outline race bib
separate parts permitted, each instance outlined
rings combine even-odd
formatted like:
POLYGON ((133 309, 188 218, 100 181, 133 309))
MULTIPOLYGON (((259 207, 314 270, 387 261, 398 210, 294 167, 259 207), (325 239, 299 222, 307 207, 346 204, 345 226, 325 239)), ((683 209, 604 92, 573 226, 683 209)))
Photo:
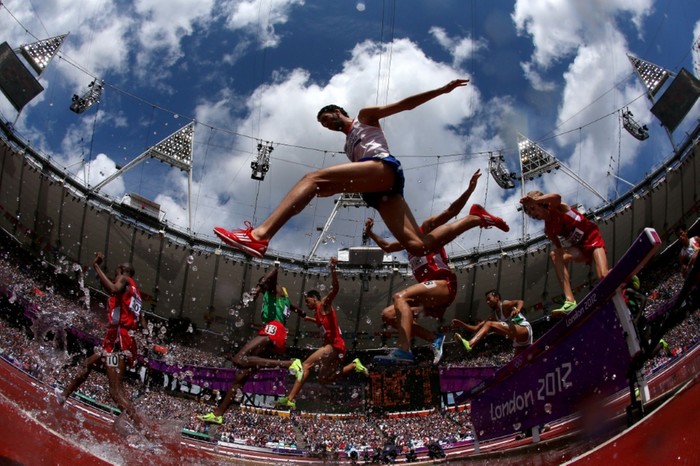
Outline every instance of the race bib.
POLYGON ((105 363, 107 367, 111 367, 114 368, 118 367, 119 363, 119 354, 117 353, 110 353, 106 355, 105 356, 105 363))

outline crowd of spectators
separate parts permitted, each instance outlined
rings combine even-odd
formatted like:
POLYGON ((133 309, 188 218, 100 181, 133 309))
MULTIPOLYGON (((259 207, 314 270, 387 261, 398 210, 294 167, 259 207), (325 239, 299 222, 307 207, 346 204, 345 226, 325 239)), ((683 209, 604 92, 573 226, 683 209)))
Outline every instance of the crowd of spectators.
POLYGON ((378 420, 379 428, 385 437, 391 440, 399 451, 407 451, 426 446, 433 443, 452 443, 473 438, 470 423, 460 424, 438 412, 431 412, 425 415, 407 418, 401 417, 385 417, 378 420))
MULTIPOLYGON (((81 347, 77 355, 70 351, 65 329, 69 326, 98 337, 104 333, 105 296, 93 295, 83 286, 81 267, 64 262, 55 267, 43 262, 35 262, 11 248, 0 252, 0 355, 27 373, 51 385, 63 386, 76 370, 74 364, 85 357, 87 350, 81 347), (20 301, 31 303, 34 314, 30 320, 13 310, 20 301)), ((467 411, 432 412, 424 416, 393 418, 382 416, 362 416, 342 419, 321 417, 281 416, 276 414, 239 410, 233 410, 225 414, 224 425, 216 429, 216 438, 221 441, 260 446, 291 448, 303 447, 312 451, 375 451, 390 442, 403 452, 437 442, 454 442, 472 438, 472 427, 467 411)), ((185 430, 210 435, 212 426, 197 419, 196 414, 208 411, 216 400, 211 391, 202 391, 196 395, 172 391, 152 385, 145 369, 139 367, 125 378, 126 387, 138 410, 175 431, 185 430)), ((138 334, 142 346, 160 345, 167 350, 157 355, 173 365, 193 364, 222 368, 226 362, 224 354, 217 354, 177 343, 169 338, 168 328, 164 319, 149 319, 149 336, 138 334)), ((643 313, 650 315, 680 289, 682 280, 674 266, 665 266, 643 274, 643 291, 649 298, 643 313)), ((664 336, 670 349, 662 351, 644 367, 648 374, 699 341, 700 317, 695 313, 664 336)), ((485 350, 464 356, 468 359, 449 363, 475 366, 501 366, 512 358, 512 349, 507 345, 485 345, 485 350)), ((80 393, 99 404, 112 405, 104 374, 96 370, 80 389, 80 393)))
POLYGON ((296 417, 296 424, 306 447, 314 451, 349 451, 353 450, 360 451, 370 450, 374 451, 377 447, 382 447, 386 440, 371 418, 364 416, 348 419, 329 419, 318 416, 312 417, 296 417))

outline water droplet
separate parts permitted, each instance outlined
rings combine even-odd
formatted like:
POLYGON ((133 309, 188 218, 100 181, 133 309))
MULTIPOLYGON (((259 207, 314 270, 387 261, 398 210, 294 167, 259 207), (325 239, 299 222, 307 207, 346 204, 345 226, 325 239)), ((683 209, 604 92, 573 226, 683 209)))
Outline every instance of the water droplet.
POLYGON ((247 292, 244 292, 242 296, 242 303, 243 307, 247 307, 253 300, 253 295, 247 292))
POLYGON ((522 425, 520 424, 522 423, 515 423, 514 425, 513 423, 513 428, 515 431, 519 431, 520 430, 522 425))
POLYGON ((544 405, 544 409, 547 414, 551 414, 552 412, 552 407, 551 403, 547 403, 544 405))
POLYGON ((186 260, 188 264, 190 264, 191 265, 194 261, 194 256, 190 255, 189 255, 186 260))
POLYGON ((369 326, 372 322, 371 318, 368 316, 367 315, 366 322, 369 326))

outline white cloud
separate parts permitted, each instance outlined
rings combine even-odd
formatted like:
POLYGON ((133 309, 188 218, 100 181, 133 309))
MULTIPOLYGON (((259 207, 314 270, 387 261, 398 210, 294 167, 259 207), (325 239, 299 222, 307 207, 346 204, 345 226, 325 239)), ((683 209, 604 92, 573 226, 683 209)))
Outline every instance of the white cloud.
MULTIPOLYGON (((241 138, 227 150, 209 149, 204 173, 194 189, 200 200, 195 224, 198 230, 207 233, 215 226, 239 226, 255 212, 257 224, 266 217, 293 185, 306 173, 316 168, 347 162, 346 156, 331 154, 342 150, 344 135, 326 130, 315 121, 318 109, 329 103, 338 103, 354 116, 363 106, 374 105, 378 97, 389 102, 441 86, 461 75, 451 67, 431 60, 416 44, 404 39, 395 41, 392 47, 392 69, 387 89, 377 90, 377 69, 384 46, 369 41, 356 45, 341 71, 322 84, 312 82, 308 72, 300 69, 277 75, 274 82, 260 87, 247 100, 247 117, 236 123, 233 110, 239 103, 230 93, 217 101, 202 102, 197 109, 197 120, 202 121, 217 121, 217 127, 230 127, 239 134, 265 135, 265 139, 285 143, 274 148, 270 170, 261 184, 250 179, 250 162, 255 156, 255 142, 241 138), (307 150, 298 147, 327 148, 327 153, 307 150)), ((434 155, 467 152, 465 137, 454 129, 474 115, 480 106, 478 89, 470 85, 452 92, 409 112, 394 115, 382 121, 392 151, 400 157, 406 170, 407 181, 406 196, 413 205, 416 217, 421 219, 429 215, 431 207, 442 209, 464 190, 473 171, 484 164, 483 160, 467 162, 444 159, 437 165, 434 155), (432 192, 438 166, 440 170, 439 188, 440 196, 432 207, 424 198, 427 187, 432 192)), ((314 228, 324 224, 333 206, 332 198, 316 200, 279 232, 271 246, 276 249, 306 255, 318 233, 314 228)), ((356 229, 371 211, 354 209, 338 217, 333 228, 335 232, 356 229)), ((345 240, 341 234, 337 243, 324 246, 337 249, 345 240)))
POLYGON ((606 41, 617 14, 624 13, 632 15, 633 21, 639 29, 643 17, 651 12, 652 0, 593 0, 586 2, 573 2, 565 0, 520 0, 516 2, 512 18, 520 34, 527 34, 532 37, 535 50, 532 59, 534 63, 546 69, 554 62, 574 53, 581 44, 606 41))
POLYGON ((534 89, 540 91, 553 91, 556 87, 556 83, 552 81, 548 81, 544 80, 540 73, 538 73, 534 66, 530 63, 526 62, 521 62, 521 67, 523 70, 525 77, 534 89))
POLYGON ((482 40, 475 40, 469 37, 463 38, 451 38, 443 28, 439 27, 431 27, 430 32, 440 45, 453 56, 453 65, 457 67, 461 66, 464 62, 472 58, 481 50, 487 47, 486 42, 482 40))
MULTIPOLYGON (((195 230, 209 235, 213 226, 239 227, 245 219, 258 223, 272 211, 295 182, 312 169, 345 162, 342 134, 327 131, 316 122, 316 111, 328 102, 343 105, 353 116, 364 106, 382 104, 439 86, 457 77, 472 78, 462 69, 469 61, 477 63, 487 46, 493 58, 507 57, 510 63, 521 61, 522 73, 536 91, 521 92, 519 78, 513 86, 500 86, 500 75, 491 82, 474 83, 413 110, 382 120, 392 151, 402 160, 407 176, 406 197, 419 220, 443 207, 462 191, 476 167, 484 173, 472 199, 513 223, 520 221, 515 209, 519 192, 498 189, 486 172, 487 152, 500 149, 512 150, 517 130, 538 128, 533 138, 549 131, 556 136, 544 146, 575 170, 589 162, 595 165, 585 171, 585 179, 603 192, 613 185, 607 173, 611 158, 623 167, 634 166, 641 143, 619 132, 615 110, 628 102, 640 124, 653 122, 639 84, 633 79, 619 84, 631 71, 625 55, 627 47, 618 21, 633 21, 641 35, 641 21, 651 10, 651 0, 620 0, 584 2, 531 0, 514 4, 512 29, 490 38, 488 44, 454 28, 422 26, 419 32, 408 31, 390 45, 370 41, 350 43, 368 36, 339 33, 327 44, 315 44, 318 62, 304 61, 308 69, 282 69, 271 60, 268 64, 272 77, 253 91, 239 89, 258 84, 234 65, 253 47, 280 47, 279 53, 304 54, 305 50, 283 50, 286 31, 302 34, 307 25, 293 23, 302 0, 221 0, 161 2, 155 0, 74 2, 59 0, 33 4, 51 33, 72 32, 62 51, 89 72, 110 76, 113 85, 138 94, 139 102, 122 93, 113 100, 108 86, 103 110, 122 111, 108 119, 99 114, 96 132, 91 131, 92 118, 63 122, 72 93, 82 93, 91 78, 62 60, 56 60, 42 78, 48 90, 29 104, 16 124, 33 145, 53 155, 60 140, 61 163, 78 165, 90 137, 105 145, 89 164, 91 178, 138 152, 173 128, 163 126, 162 108, 171 108, 198 121, 195 143, 193 198, 195 230), (250 165, 258 139, 275 142, 271 169, 263 183, 250 180, 250 165), (143 89, 137 79, 157 67, 158 82, 143 89), (443 62, 430 55, 436 43, 451 55, 443 62), (207 46, 212 53, 181 55, 185 44, 197 50, 207 46), (418 42, 428 29, 432 45, 421 50, 418 42), (167 79, 188 71, 186 84, 167 79), (527 48, 526 40, 532 40, 531 57, 517 56, 527 48), (537 127, 544 121, 556 120, 557 128, 537 127), (207 44, 209 35, 224 39, 220 44, 207 44), (215 66, 197 68, 203 61, 215 66), (453 157, 444 154, 477 154, 453 157)), ((330 198, 313 201, 276 236, 272 248, 305 255, 334 205, 330 198)), ((169 221, 186 225, 186 176, 167 166, 145 194, 161 203, 169 221)), ((355 209, 341 212, 332 228, 338 242, 322 246, 329 249, 356 244, 363 218, 374 212, 355 209)), ((543 177, 529 186, 562 193, 570 201, 596 199, 564 175, 543 177)), ((44 30, 30 4, 20 0, 4 2, 34 32, 44 30)), ((13 47, 27 41, 25 31, 8 20, 7 37, 13 47)), ((519 237, 516 227, 507 235, 491 230, 481 232, 482 242, 519 237)), ((367 13, 356 14, 357 1, 344 8, 361 27, 367 13)), ((468 234, 456 241, 454 248, 469 247, 477 235, 468 234)), ((109 183, 110 192, 123 194, 124 181, 109 183)), ((326 17, 351 28, 357 26, 346 19, 326 17)), ((162 164, 153 163, 145 167, 149 172, 162 164)), ((646 144, 660 144, 652 137, 646 144)))
POLYGON ((138 56, 138 62, 140 66, 151 68, 162 68, 174 63, 182 55, 181 42, 183 38, 191 35, 197 23, 205 24, 213 19, 215 0, 170 0, 166 2, 155 0, 137 0, 134 6, 135 11, 139 16, 138 37, 140 44, 138 56), (148 63, 156 60, 156 64, 148 63))
POLYGON ((279 43, 280 37, 275 29, 276 25, 285 24, 289 19, 290 13, 294 6, 304 4, 304 0, 231 0, 221 5, 226 15, 227 26, 234 30, 243 30, 256 39, 262 48, 276 47, 279 43))
MULTIPOLYGON (((560 76, 547 77, 547 70, 556 62, 570 62, 563 76, 562 95, 555 133, 562 135, 555 139, 554 155, 577 172, 579 167, 587 167, 579 173, 594 189, 606 196, 615 184, 614 178, 608 174, 610 166, 621 160, 622 166, 630 164, 636 149, 631 141, 621 141, 616 111, 623 103, 634 101, 643 92, 635 81, 615 86, 630 75, 630 67, 626 55, 628 43, 616 25, 616 17, 622 13, 631 15, 635 25, 639 29, 643 17, 651 12, 651 0, 596 1, 592 2, 540 1, 517 2, 512 16, 519 32, 532 37, 534 49, 530 62, 520 63, 533 88, 542 89, 543 82, 547 90, 551 80, 561 81, 560 76)), ((600 205, 602 201, 579 184, 562 175, 543 177, 540 183, 543 191, 559 191, 564 197, 579 196, 591 205, 600 205)))
MULTIPOLYGON (((77 179, 81 180, 91 186, 95 186, 117 171, 115 162, 107 154, 99 153, 91 160, 84 165, 77 166, 72 171, 77 179)), ((118 177, 100 189, 101 193, 120 199, 125 192, 124 178, 118 177)))

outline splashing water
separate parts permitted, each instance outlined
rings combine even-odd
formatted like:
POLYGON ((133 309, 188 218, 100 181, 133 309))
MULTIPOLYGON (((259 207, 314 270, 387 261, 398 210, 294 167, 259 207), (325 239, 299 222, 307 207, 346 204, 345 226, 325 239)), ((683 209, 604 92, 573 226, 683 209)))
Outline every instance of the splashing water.
POLYGON ((255 288, 254 288, 249 292, 244 292, 242 296, 242 303, 241 303, 243 307, 248 307, 250 303, 252 303, 254 299, 255 288))

